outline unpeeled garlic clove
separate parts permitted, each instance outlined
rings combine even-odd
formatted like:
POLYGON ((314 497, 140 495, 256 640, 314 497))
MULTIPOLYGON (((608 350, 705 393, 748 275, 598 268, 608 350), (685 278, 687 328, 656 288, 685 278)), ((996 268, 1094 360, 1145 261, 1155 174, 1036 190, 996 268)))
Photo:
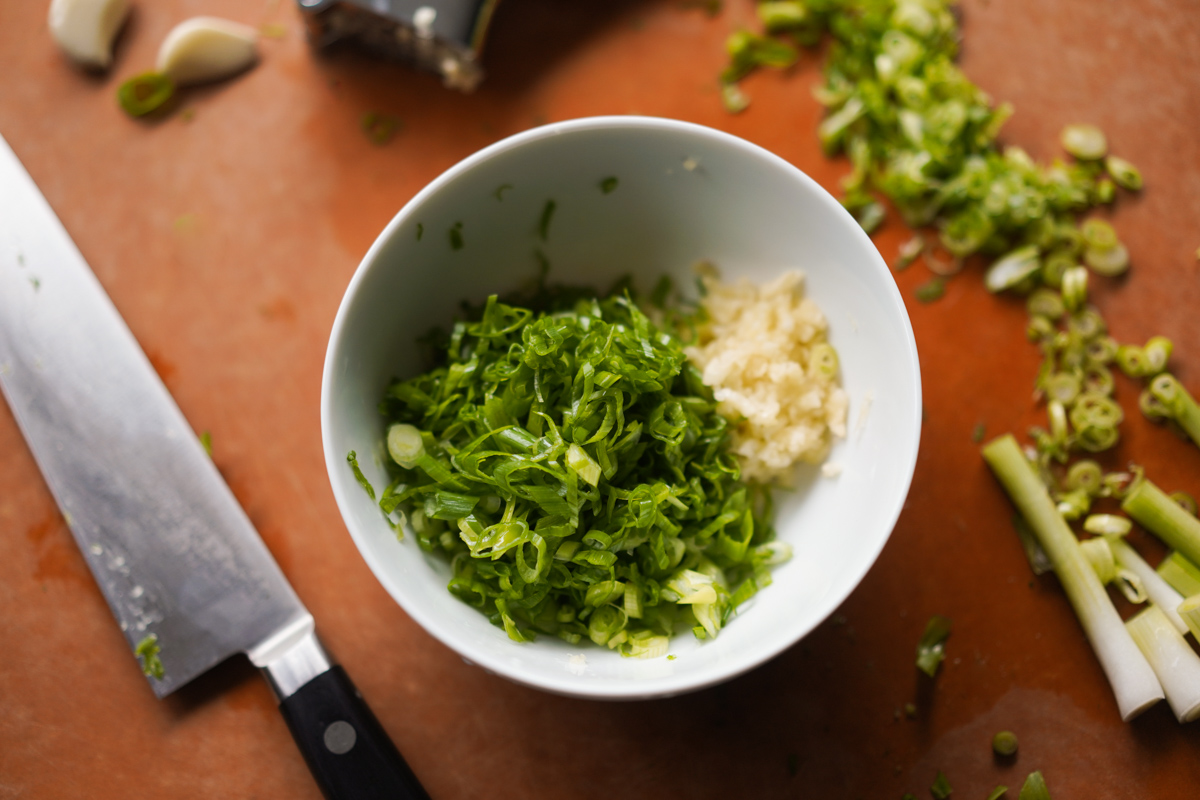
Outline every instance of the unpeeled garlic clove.
POLYGON ((101 68, 109 67, 112 59, 112 44, 129 11, 128 0, 52 0, 48 14, 48 23, 52 37, 68 56, 81 64, 101 68))
POLYGON ((157 70, 169 76, 179 85, 203 83, 229 77, 251 66, 257 59, 257 31, 252 27, 216 17, 195 17, 182 22, 170 31, 159 48, 157 70))

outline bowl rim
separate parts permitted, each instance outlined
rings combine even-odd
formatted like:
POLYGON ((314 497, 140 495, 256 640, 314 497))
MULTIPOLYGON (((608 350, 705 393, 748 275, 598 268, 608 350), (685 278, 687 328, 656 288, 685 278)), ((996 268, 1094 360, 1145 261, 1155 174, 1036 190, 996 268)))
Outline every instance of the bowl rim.
POLYGON ((705 125, 662 117, 631 115, 608 115, 577 118, 547 124, 513 134, 463 158, 427 184, 399 209, 360 260, 339 304, 330 335, 322 371, 320 405, 322 445, 328 477, 343 523, 375 578, 399 606, 431 636, 468 661, 519 684, 557 694, 588 699, 633 700, 667 697, 698 690, 729 680, 767 662, 803 639, 837 610, 864 579, 892 535, 911 488, 919 450, 922 421, 922 386, 919 357, 911 321, 897 285, 873 242, 832 194, 799 168, 764 147, 732 134, 705 125), (876 270, 887 278, 883 292, 898 311, 902 327, 905 360, 911 365, 913 418, 901 445, 909 450, 907 459, 898 466, 903 470, 903 490, 896 493, 884 518, 888 529, 871 550, 862 550, 853 578, 831 595, 835 602, 807 628, 798 628, 764 646, 755 648, 751 655, 735 654, 710 670, 629 682, 582 682, 566 672, 560 680, 532 679, 519 668, 445 632, 419 605, 406 603, 381 576, 382 568, 365 540, 365 533, 356 530, 342 483, 332 477, 345 467, 345 456, 332 451, 334 362, 348 324, 349 308, 383 250, 406 222, 418 212, 427 199, 480 164, 512 150, 566 134, 608 129, 666 131, 702 137, 770 162, 806 187, 815 198, 849 220, 851 235, 859 238, 876 270))

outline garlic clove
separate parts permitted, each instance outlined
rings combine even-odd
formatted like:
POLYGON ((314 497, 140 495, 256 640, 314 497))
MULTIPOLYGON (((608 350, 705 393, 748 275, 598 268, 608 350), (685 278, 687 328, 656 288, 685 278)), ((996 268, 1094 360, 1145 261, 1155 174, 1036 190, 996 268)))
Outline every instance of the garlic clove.
POLYGON ((129 11, 128 0, 51 0, 48 16, 48 23, 52 37, 68 56, 81 64, 101 68, 107 68, 112 62, 112 44, 129 11))
POLYGON ((257 31, 252 27, 216 17, 194 17, 179 24, 170 31, 160 47, 157 62, 157 70, 169 76, 179 85, 203 83, 229 77, 251 66, 257 59, 257 31))

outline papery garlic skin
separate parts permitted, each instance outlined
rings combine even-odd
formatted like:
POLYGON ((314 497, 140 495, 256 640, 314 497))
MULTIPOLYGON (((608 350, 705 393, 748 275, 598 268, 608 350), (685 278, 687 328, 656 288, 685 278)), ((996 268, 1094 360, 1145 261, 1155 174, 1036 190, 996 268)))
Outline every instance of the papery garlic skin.
POLYGON ((80 64, 103 69, 108 67, 112 60, 112 44, 129 12, 129 0, 52 0, 48 14, 48 23, 51 34, 55 41, 68 56, 80 64))
POLYGON ((170 31, 160 47, 157 62, 157 70, 169 76, 179 85, 197 84, 223 79, 246 69, 257 61, 257 31, 252 27, 216 17, 194 17, 181 23, 170 31))

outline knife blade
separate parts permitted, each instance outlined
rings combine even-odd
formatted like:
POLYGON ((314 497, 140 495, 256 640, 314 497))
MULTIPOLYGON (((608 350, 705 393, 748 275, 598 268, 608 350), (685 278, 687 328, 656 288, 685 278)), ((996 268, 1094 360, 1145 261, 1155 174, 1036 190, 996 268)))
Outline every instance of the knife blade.
POLYGON ((230 656, 243 652, 263 672, 277 697, 284 718, 323 792, 329 798, 428 797, 341 667, 333 664, 316 636, 313 618, 298 598, 75 244, 6 141, 0 136, 0 387, 41 471, 131 650, 156 636, 162 676, 146 675, 156 696, 162 698, 230 656))

